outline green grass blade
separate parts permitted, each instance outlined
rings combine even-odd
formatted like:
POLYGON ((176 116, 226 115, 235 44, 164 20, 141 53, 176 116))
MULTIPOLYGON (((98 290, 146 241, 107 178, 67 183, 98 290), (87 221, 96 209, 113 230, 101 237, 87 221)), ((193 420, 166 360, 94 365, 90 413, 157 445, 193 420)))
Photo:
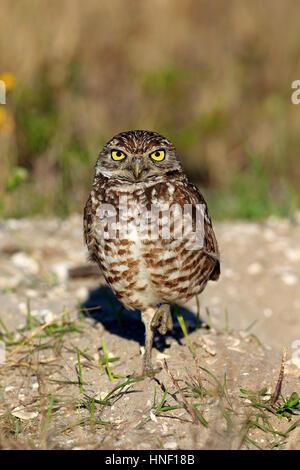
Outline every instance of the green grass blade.
POLYGON ((191 351, 194 357, 195 357, 196 352, 195 347, 191 341, 189 337, 185 323, 182 315, 179 308, 175 303, 174 305, 174 309, 179 323, 183 333, 188 342, 191 351))
POLYGON ((113 381, 114 379, 114 377, 110 369, 108 357, 108 353, 105 340, 103 338, 102 340, 102 350, 103 348, 104 357, 106 368, 110 381, 113 381))
POLYGON ((77 357, 78 367, 78 372, 79 378, 78 376, 80 390, 80 394, 84 393, 83 392, 83 385, 82 374, 81 363, 80 356, 80 352, 78 348, 76 348, 77 357))
POLYGON ((30 330, 32 330, 34 328, 33 321, 31 313, 30 301, 31 300, 27 299, 27 325, 30 330))

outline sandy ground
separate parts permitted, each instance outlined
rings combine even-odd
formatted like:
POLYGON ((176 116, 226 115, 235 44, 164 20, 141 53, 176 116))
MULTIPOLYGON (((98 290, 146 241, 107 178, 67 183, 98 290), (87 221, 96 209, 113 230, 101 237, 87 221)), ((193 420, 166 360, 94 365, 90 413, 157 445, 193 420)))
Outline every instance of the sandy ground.
POLYGON ((215 449, 264 448, 300 448, 299 426, 283 437, 273 431, 284 433, 299 417, 293 415, 291 420, 270 415, 269 432, 248 425, 258 411, 249 406, 249 397, 241 393, 240 388, 257 391, 265 387, 272 394, 277 383, 283 349, 288 348, 282 391, 284 397, 299 391, 300 367, 300 215, 292 221, 271 219, 260 223, 230 222, 215 225, 222 258, 222 275, 217 283, 210 283, 200 298, 201 328, 196 328, 196 300, 191 301, 181 309, 188 331, 193 350, 175 319, 173 331, 165 337, 156 335, 152 358, 162 365, 166 359, 169 372, 164 368, 153 378, 127 384, 113 392, 116 387, 141 370, 144 334, 138 312, 121 312, 119 326, 114 316, 121 308, 110 292, 104 290, 101 275, 86 275, 86 252, 83 243, 81 217, 76 215, 64 221, 56 219, 9 220, 0 224, 0 329, 7 344, 0 349, 0 415, 4 448, 160 449, 215 449), (47 338, 26 339, 39 324, 55 322, 75 322, 80 330, 61 334, 50 332, 47 338), (107 368, 98 364, 99 353, 104 357, 105 344, 110 358, 120 358, 109 363, 115 378, 110 380, 107 368), (77 308, 79 303, 86 308, 101 306, 85 319, 75 311, 68 316, 67 312, 77 308), (178 384, 190 405, 197 405, 205 424, 185 405, 178 384), (5 328, 10 332, 11 342, 23 341, 22 348, 16 351, 5 335, 5 328), (82 388, 78 382, 78 355, 81 350, 82 388), (28 321, 28 304, 30 308, 32 323, 28 329, 20 330, 28 321), (165 393, 164 405, 172 408, 158 409, 165 393), (202 383, 202 394, 194 390, 202 383), (219 386, 211 374, 221 382, 219 386), (224 373, 226 377, 225 393, 224 388, 224 373))

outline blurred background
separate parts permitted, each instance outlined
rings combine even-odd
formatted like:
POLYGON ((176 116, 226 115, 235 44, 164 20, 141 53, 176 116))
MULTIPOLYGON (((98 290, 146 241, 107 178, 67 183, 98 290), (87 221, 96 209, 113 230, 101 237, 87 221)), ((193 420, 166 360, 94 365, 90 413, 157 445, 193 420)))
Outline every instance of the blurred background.
POLYGON ((263 218, 270 215, 291 216, 299 204, 300 154, 300 106, 291 103, 292 82, 300 78, 300 6, 297 0, 271 1, 247 0, 85 0, 0 0, 0 77, 7 85, 6 104, 0 105, 0 217, 21 217, 39 214, 65 216, 75 211, 81 212, 93 179, 93 167, 102 145, 118 132, 133 129, 148 129, 160 132, 174 142, 188 175, 201 189, 208 201, 212 216, 218 219, 241 218, 263 218))

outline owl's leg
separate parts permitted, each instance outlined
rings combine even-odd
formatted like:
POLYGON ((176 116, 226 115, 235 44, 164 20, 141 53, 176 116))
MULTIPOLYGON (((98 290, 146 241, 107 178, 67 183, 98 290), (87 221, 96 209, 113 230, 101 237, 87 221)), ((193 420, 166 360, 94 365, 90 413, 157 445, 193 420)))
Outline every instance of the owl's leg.
POLYGON ((172 329, 173 327, 172 317, 170 311, 170 306, 167 304, 162 304, 158 309, 153 317, 152 321, 151 322, 151 327, 154 329, 158 329, 159 333, 163 335, 167 333, 167 331, 172 329))
POLYGON ((156 313, 155 309, 149 308, 141 312, 142 320, 145 326, 145 349, 143 369, 143 376, 152 376, 161 370, 161 368, 153 368, 151 358, 152 347, 155 327, 154 329, 152 325, 153 318, 156 313))

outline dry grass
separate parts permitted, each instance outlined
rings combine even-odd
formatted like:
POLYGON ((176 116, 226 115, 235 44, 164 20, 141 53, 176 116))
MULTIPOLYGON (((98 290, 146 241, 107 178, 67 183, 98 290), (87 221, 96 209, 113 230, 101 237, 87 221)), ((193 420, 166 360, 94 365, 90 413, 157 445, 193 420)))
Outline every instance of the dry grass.
POLYGON ((27 214, 56 212, 61 215, 82 208, 91 181, 93 164, 101 145, 117 132, 134 128, 149 128, 165 134, 175 142, 188 172, 195 182, 206 188, 214 214, 220 217, 262 217, 271 213, 287 214, 297 203, 297 185, 300 175, 298 152, 299 137, 298 126, 300 108, 291 103, 291 82, 300 76, 299 51, 299 4, 293 0, 283 2, 195 1, 103 1, 90 0, 84 3, 75 0, 57 1, 34 0, 30 2, 2 0, 0 8, 1 17, 5 18, 0 31, 1 72, 11 72, 16 76, 17 86, 8 93, 6 106, 1 105, 0 128, 0 203, 2 215, 18 216, 27 214))

